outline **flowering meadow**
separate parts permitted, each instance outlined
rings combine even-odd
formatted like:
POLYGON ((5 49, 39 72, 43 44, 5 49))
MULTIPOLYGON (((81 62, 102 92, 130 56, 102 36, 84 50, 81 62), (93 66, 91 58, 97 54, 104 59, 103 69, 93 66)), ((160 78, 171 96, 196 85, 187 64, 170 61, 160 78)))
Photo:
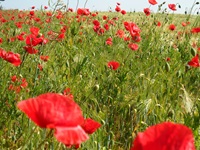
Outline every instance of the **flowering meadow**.
POLYGON ((21 150, 57 150, 72 149, 95 150, 200 150, 200 30, 199 2, 195 1, 192 7, 183 14, 176 14, 177 9, 181 9, 181 4, 158 3, 154 0, 149 0, 149 5, 140 12, 128 12, 123 9, 123 3, 116 3, 112 11, 104 12, 92 11, 88 8, 70 8, 61 1, 54 3, 49 2, 49 6, 38 8, 32 7, 27 11, 13 10, 4 10, 0 11, 0 91, 0 149, 21 150), (158 7, 158 12, 152 12, 151 7, 158 7))

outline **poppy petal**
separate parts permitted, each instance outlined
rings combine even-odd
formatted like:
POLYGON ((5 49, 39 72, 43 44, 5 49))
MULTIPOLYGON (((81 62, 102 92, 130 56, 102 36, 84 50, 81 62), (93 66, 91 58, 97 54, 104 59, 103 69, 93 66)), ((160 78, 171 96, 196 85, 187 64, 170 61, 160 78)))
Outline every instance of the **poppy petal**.
POLYGON ((187 150, 195 150, 194 141, 193 135, 191 130, 188 127, 181 124, 176 124, 169 122, 163 122, 165 123, 158 124, 150 127, 145 131, 141 133, 138 134, 133 143, 134 146, 130 149, 133 150, 187 150))
POLYGON ((57 126, 75 126, 84 122, 84 119, 82 115, 82 112, 79 106, 70 98, 59 94, 53 93, 47 93, 39 96, 35 98, 31 98, 27 100, 22 101, 18 103, 17 107, 22 111, 34 122, 39 126, 42 128, 54 128, 57 126))
POLYGON ((85 119, 85 122, 83 126, 82 127, 85 131, 86 133, 91 134, 97 130, 101 125, 101 124, 95 121, 90 118, 86 118, 88 119, 85 119))
POLYGON ((87 134, 83 129, 82 127, 78 125, 79 126, 71 127, 56 127, 55 133, 54 134, 56 138, 58 141, 63 143, 64 144, 70 146, 68 145, 73 145, 80 144, 90 138, 88 136, 87 134))
POLYGON ((197 55, 193 57, 191 61, 188 62, 188 65, 194 67, 200 67, 199 58, 198 53, 197 55))
POLYGON ((148 0, 150 4, 154 5, 157 4, 156 0, 148 0))

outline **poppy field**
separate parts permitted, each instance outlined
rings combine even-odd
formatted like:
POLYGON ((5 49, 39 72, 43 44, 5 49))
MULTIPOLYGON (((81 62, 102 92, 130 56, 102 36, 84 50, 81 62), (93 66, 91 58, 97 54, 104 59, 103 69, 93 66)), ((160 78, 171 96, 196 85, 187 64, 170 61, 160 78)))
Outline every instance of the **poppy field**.
POLYGON ((199 2, 195 1, 191 9, 182 14, 175 14, 176 10, 181 8, 181 4, 169 4, 165 2, 159 4, 154 0, 149 0, 149 7, 144 8, 143 12, 128 12, 123 9, 123 3, 118 3, 114 6, 112 11, 102 12, 92 11, 88 8, 71 9, 60 1, 53 3, 49 2, 49 6, 44 6, 39 9, 32 6, 28 11, 14 10, 0 10, 0 16, 0 96, 0 149, 33 150, 38 150, 42 149, 49 150, 76 149, 91 150, 200 150, 200 30, 199 2), (158 7, 158 12, 152 12, 151 7, 158 7))

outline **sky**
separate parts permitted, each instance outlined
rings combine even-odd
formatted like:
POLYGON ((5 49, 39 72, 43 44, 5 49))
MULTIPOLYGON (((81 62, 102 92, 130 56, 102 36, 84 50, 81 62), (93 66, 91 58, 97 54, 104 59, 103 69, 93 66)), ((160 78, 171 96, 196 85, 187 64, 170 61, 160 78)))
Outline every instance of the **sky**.
MULTIPOLYGON (((158 5, 150 5, 148 1, 149 0, 88 0, 86 6, 86 8, 89 8, 91 12, 92 11, 105 11, 114 10, 117 2, 119 2, 121 5, 121 9, 123 9, 127 11, 143 11, 144 8, 150 7, 150 8, 153 12, 157 12, 158 8, 158 5)), ((4 2, 0 2, 4 9, 12 9, 27 10, 31 9, 31 6, 35 6, 37 10, 41 8, 41 6, 48 6, 48 1, 50 0, 5 0, 4 2)), ((177 8, 176 14, 177 13, 184 13, 186 9, 189 10, 192 6, 195 0, 157 0, 158 4, 160 4, 164 2, 166 2, 166 3, 162 8, 162 9, 167 8, 169 7, 167 5, 172 3, 181 5, 181 8, 177 8)), ((77 2, 78 0, 62 0, 66 5, 68 1, 69 1, 69 7, 74 9, 76 8, 77 2)), ((79 0, 79 5, 78 6, 79 8, 83 8, 86 1, 87 0, 79 0)), ((200 9, 200 5, 199 5, 194 8, 200 9)), ((51 0, 52 2, 56 2, 58 0, 51 0)), ((196 0, 196 2, 200 2, 200 0, 196 0)))

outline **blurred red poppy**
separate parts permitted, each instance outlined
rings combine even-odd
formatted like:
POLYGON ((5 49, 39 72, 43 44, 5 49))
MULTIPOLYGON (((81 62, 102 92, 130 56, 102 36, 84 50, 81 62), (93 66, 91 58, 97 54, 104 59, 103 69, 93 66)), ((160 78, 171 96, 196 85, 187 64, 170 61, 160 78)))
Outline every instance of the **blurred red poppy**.
POLYGON ((187 23, 185 22, 183 22, 181 23, 183 27, 187 26, 187 23))
POLYGON ((105 24, 104 27, 106 30, 109 30, 110 26, 107 24, 105 24))
POLYGON ((38 52, 39 51, 35 49, 31 46, 24 46, 23 49, 24 47, 24 51, 25 49, 27 53, 28 52, 30 54, 37 54, 38 52))
POLYGON ((43 38, 41 37, 38 38, 35 34, 31 34, 27 36, 26 39, 26 44, 30 46, 35 46, 43 43, 43 38))
POLYGON ((200 33, 200 27, 194 27, 196 28, 192 28, 191 32, 194 33, 200 33))
POLYGON ((67 88, 63 90, 63 94, 64 96, 68 96, 73 99, 74 96, 73 95, 71 92, 71 89, 69 88, 67 88))
POLYGON ((33 35, 38 36, 39 32, 40 29, 36 27, 32 27, 31 26, 30 31, 33 35))
POLYGON ((120 12, 121 10, 121 8, 117 5, 115 9, 116 12, 120 12))
POLYGON ((157 4, 156 0, 148 0, 150 4, 154 5, 157 4))
POLYGON ((32 10, 28 13, 32 16, 34 16, 34 14, 35 14, 33 10, 32 10))
POLYGON ((117 29, 116 36, 118 36, 119 38, 123 38, 125 34, 123 30, 119 29, 118 31, 117 29))
POLYGON ((161 26, 161 22, 159 20, 157 23, 158 28, 159 27, 161 26))
POLYGON ((49 57, 50 56, 47 56, 41 55, 40 58, 42 60, 45 62, 48 61, 49 57))
POLYGON ((109 63, 107 64, 109 68, 113 68, 111 69, 116 70, 119 68, 120 64, 118 62, 114 61, 109 61, 111 62, 107 62, 109 63))
POLYGON ((0 58, 1 58, 7 61, 8 62, 9 62, 15 66, 19 66, 21 63, 20 54, 11 52, 7 52, 2 49, 0 49, 0 58))
POLYGON ((107 45, 112 45, 112 38, 110 36, 108 39, 107 37, 106 44, 107 45))
POLYGON ((176 26, 173 24, 172 23, 169 27, 169 29, 173 31, 174 29, 175 31, 176 26))
POLYGON ((169 56, 168 58, 167 56, 166 61, 170 61, 171 60, 169 56))
POLYGON ((178 10, 176 9, 176 5, 174 4, 168 4, 169 9, 170 9, 174 11, 178 10))
POLYGON ((15 75, 11 77, 11 81, 14 82, 16 82, 18 80, 16 75, 15 75))
POLYGON ((198 54, 196 56, 192 58, 192 60, 188 62, 188 65, 192 67, 200 67, 199 57, 198 54))
POLYGON ((165 122, 150 127, 143 132, 139 133, 133 142, 133 147, 132 145, 131 150, 195 150, 194 142, 194 138, 192 132, 188 127, 181 124, 177 124, 169 122, 165 122))
POLYGON ((134 43, 130 43, 128 46, 131 50, 135 51, 138 50, 138 45, 134 43))
POLYGON ((149 16, 150 14, 151 13, 149 8, 144 8, 144 10, 143 10, 146 16, 149 16))
POLYGON ((86 15, 86 16, 90 14, 90 13, 89 9, 83 8, 78 8, 77 13, 79 15, 86 15))
POLYGON ((135 23, 131 22, 124 22, 124 26, 126 30, 130 32, 131 36, 140 35, 138 34, 142 31, 140 29, 135 23))
POLYGON ((126 11, 125 10, 121 10, 121 14, 124 15, 126 14, 126 11))
POLYGON ((25 78, 22 78, 21 81, 21 85, 19 85, 23 88, 26 88, 28 85, 28 83, 25 78))

